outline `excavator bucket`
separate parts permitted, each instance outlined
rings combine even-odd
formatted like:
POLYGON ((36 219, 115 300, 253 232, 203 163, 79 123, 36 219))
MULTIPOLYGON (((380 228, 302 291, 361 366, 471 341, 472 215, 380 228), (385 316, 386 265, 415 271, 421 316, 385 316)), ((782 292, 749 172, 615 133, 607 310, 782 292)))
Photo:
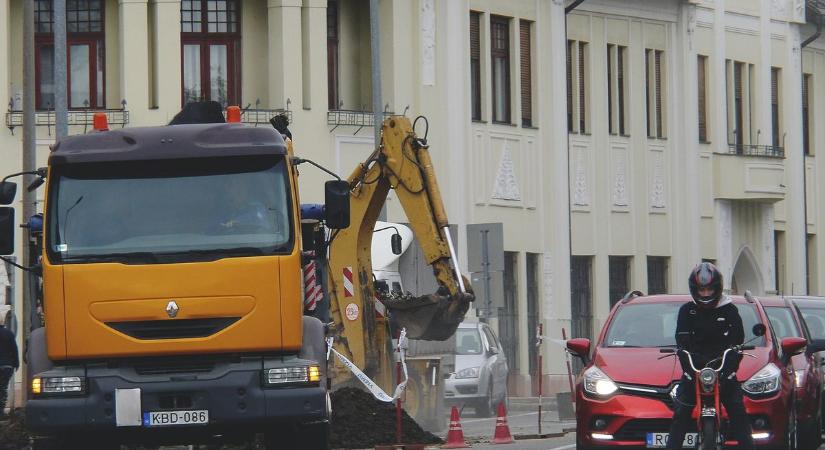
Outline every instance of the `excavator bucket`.
POLYGON ((391 319, 400 327, 406 328, 407 337, 411 339, 442 341, 451 337, 455 332, 459 324, 464 320, 465 314, 474 298, 472 291, 468 288, 468 293, 459 293, 455 295, 442 295, 438 293, 417 297, 409 295, 391 295, 381 300, 391 313, 391 319))

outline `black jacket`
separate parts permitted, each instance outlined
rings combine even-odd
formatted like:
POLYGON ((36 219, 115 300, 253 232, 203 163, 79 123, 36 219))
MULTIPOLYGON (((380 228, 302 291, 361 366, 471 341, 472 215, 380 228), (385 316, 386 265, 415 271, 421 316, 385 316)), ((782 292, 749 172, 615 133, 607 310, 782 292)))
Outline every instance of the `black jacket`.
MULTIPOLYGON (((677 345, 691 353, 695 365, 699 370, 709 361, 718 357, 728 348, 734 345, 738 345, 744 343, 744 331, 742 321, 736 306, 731 303, 712 309, 699 308, 693 301, 685 304, 680 308, 677 321, 676 338, 677 345)), ((729 354, 726 360, 726 374, 737 370, 741 356, 734 354, 729 354)), ((691 372, 687 359, 680 354, 683 369, 687 372, 691 372)))
POLYGON ((18 350, 14 334, 5 327, 0 325, 0 366, 13 366, 16 370, 19 366, 19 361, 18 350))

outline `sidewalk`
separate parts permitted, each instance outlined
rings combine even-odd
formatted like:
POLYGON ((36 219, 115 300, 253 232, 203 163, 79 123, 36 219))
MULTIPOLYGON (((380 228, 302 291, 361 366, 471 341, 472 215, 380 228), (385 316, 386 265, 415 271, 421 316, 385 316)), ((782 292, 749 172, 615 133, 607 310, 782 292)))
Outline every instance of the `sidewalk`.
MULTIPOLYGON (((541 430, 539 430, 538 409, 538 397, 510 397, 510 408, 507 413, 508 424, 511 432, 515 439, 530 439, 562 436, 569 432, 575 431, 575 418, 567 416, 560 418, 555 397, 549 398, 542 398, 541 430)), ((495 431, 496 417, 484 418, 476 417, 472 408, 468 407, 461 412, 461 423, 464 435, 468 443, 488 442, 495 431)), ((441 435, 446 438, 446 431, 441 435)))

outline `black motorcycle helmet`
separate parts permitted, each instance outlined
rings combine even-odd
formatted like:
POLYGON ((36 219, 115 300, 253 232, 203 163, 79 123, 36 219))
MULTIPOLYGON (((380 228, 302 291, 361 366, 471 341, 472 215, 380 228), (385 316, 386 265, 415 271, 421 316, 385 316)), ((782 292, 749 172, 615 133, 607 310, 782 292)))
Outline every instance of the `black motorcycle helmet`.
POLYGON ((723 291, 723 277, 720 271, 712 263, 704 262, 695 267, 691 272, 689 279, 689 289, 694 301, 698 306, 706 308, 715 308, 721 299, 723 291), (712 289, 712 294, 705 296, 700 295, 699 291, 704 288, 708 288, 712 289))

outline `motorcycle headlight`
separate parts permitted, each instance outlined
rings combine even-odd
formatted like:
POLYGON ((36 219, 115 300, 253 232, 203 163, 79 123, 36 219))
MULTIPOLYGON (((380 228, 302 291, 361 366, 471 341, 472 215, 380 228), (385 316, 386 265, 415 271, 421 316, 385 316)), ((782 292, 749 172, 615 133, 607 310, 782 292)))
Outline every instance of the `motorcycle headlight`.
POLYGON ((795 386, 798 388, 803 387, 803 386, 805 382, 805 370, 795 370, 795 386))
POLYGON ((699 377, 703 391, 710 392, 713 388, 716 382, 717 376, 716 372, 712 369, 708 368, 705 368, 700 371, 699 377))
POLYGON ((471 378, 479 378, 480 367, 472 367, 470 368, 466 368, 461 370, 456 373, 456 378, 462 379, 471 378))
POLYGON ((595 366, 592 366, 583 373, 583 387, 586 392, 600 396, 609 396, 618 390, 618 386, 605 374, 595 366))
POLYGON ((769 363, 742 384, 742 389, 749 394, 765 394, 774 392, 779 389, 780 383, 781 370, 773 363, 769 363))

